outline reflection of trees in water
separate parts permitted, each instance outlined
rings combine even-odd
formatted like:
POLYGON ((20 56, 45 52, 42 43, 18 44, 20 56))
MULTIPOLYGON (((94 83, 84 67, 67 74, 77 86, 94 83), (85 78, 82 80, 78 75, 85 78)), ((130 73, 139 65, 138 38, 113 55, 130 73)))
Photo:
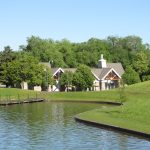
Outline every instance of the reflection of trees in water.
POLYGON ((118 140, 118 147, 119 145, 118 149, 125 150, 129 149, 128 148, 128 141, 129 137, 128 137, 124 135, 125 136, 118 136, 121 138, 118 138, 117 142, 118 140))
POLYGON ((56 123, 56 121, 58 125, 60 123, 61 125, 64 121, 64 107, 62 103, 53 103, 52 106, 52 115, 51 113, 52 117, 52 122, 56 123))
POLYGON ((39 137, 45 133, 47 129, 47 126, 46 126, 51 120, 51 115, 49 115, 51 112, 51 107, 44 107, 44 105, 42 104, 33 104, 28 105, 24 104, 26 105, 16 105, 3 108, 1 111, 4 115, 3 116, 3 122, 7 124, 8 128, 12 128, 11 129, 9 132, 9 134, 16 132, 19 136, 20 134, 20 138, 31 140, 31 141, 36 138, 39 137))
POLYGON ((100 145, 100 149, 105 150, 109 148, 107 147, 113 147, 113 149, 115 148, 117 150, 127 150, 128 148, 128 138, 130 138, 124 135, 124 136, 119 135, 119 133, 115 133, 115 131, 106 131, 108 130, 106 129, 103 131, 102 129, 101 133, 100 140, 103 144, 100 145), (113 134, 111 133, 113 132, 113 134), (113 140, 113 144, 112 142, 113 140))
POLYGON ((66 103, 35 103, 37 104, 32 104, 16 105, 12 106, 4 107, 0 110, 1 119, 1 123, 6 124, 7 126, 12 128, 10 132, 11 135, 11 131, 13 132, 17 129, 16 133, 17 132, 20 135, 29 140, 42 136, 48 131, 46 130, 50 130, 51 127, 59 125, 67 126, 67 117, 78 113, 79 112, 84 111, 84 107, 79 104, 76 105, 75 103, 68 104, 66 103))
MULTIPOLYGON (((102 129, 95 128, 91 126, 87 126, 82 124, 75 124, 72 118, 76 114, 96 108, 99 108, 104 105, 86 103, 88 104, 76 103, 52 103, 40 103, 25 105, 20 105, 5 107, 1 107, 0 112, 0 119, 1 117, 0 124, 0 143, 3 135, 7 137, 6 143, 4 140, 3 145, 14 144, 17 140, 18 144, 24 144, 21 146, 25 149, 39 149, 38 145, 39 146, 52 149, 57 149, 57 146, 61 146, 65 149, 68 149, 68 145, 71 146, 70 143, 77 147, 77 150, 79 145, 82 147, 91 148, 87 146, 98 146, 99 149, 118 149, 125 150, 130 148, 133 144, 137 143, 137 140, 128 137, 128 136, 121 134, 102 129)), ((142 145, 139 144, 138 146, 142 145)))

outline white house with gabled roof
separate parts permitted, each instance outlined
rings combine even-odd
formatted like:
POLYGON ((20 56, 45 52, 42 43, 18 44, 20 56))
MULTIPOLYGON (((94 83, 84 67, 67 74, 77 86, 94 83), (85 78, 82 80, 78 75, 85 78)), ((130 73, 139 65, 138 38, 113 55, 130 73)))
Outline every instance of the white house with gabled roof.
MULTIPOLYGON (((103 58, 103 54, 101 54, 101 57, 98 64, 98 68, 91 68, 91 71, 95 79, 93 83, 93 85, 92 90, 95 91, 107 90, 119 87, 120 85, 120 83, 121 77, 124 72, 124 70, 121 63, 107 63, 105 59, 103 58)), ((76 68, 51 68, 50 64, 42 63, 45 65, 50 67, 53 75, 53 77, 56 81, 56 85, 53 85, 51 90, 49 91, 60 91, 59 78, 60 80, 61 74, 62 74, 66 71, 70 71, 74 73, 76 70, 76 68)))

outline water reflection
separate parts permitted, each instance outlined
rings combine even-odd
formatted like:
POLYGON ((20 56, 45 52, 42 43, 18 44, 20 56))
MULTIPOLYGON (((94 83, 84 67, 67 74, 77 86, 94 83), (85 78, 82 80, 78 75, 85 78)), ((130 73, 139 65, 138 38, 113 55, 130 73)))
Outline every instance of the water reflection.
POLYGON ((0 107, 0 149, 13 150, 36 150, 40 149, 47 150, 104 150, 121 150, 138 149, 143 150, 150 149, 150 142, 143 139, 139 139, 134 137, 106 130, 94 127, 88 126, 75 122, 73 118, 74 115, 91 109, 98 108, 102 107, 102 105, 96 104, 67 103, 36 103, 38 104, 24 105, 19 105, 4 107, 0 107))

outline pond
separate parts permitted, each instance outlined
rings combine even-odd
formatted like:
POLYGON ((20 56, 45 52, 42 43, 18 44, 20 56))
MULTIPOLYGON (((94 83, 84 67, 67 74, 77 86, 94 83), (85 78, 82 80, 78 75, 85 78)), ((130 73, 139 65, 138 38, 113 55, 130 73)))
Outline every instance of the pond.
POLYGON ((4 107, 0 107, 0 150, 61 150, 120 150, 125 150, 136 149, 145 150, 150 149, 150 141, 149 141, 120 133, 86 125, 81 123, 76 122, 73 117, 77 114, 91 109, 103 107, 105 105, 96 104, 84 103, 75 103, 47 102, 45 103, 41 103, 18 105, 4 107))

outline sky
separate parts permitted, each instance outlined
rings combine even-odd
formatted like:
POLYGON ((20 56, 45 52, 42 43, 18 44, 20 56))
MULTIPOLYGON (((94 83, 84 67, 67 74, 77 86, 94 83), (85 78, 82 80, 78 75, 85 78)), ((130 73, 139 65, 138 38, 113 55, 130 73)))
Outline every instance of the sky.
POLYGON ((73 42, 83 42, 93 37, 94 38, 105 39, 109 36, 113 36, 124 37, 129 35, 133 35, 140 36, 144 43, 150 43, 150 0, 0 0, 0 51, 4 49, 4 45, 5 46, 9 45, 13 50, 18 50, 20 45, 26 45, 27 38, 32 36, 32 35, 47 39, 50 38, 54 40, 61 40, 65 38, 73 42))

